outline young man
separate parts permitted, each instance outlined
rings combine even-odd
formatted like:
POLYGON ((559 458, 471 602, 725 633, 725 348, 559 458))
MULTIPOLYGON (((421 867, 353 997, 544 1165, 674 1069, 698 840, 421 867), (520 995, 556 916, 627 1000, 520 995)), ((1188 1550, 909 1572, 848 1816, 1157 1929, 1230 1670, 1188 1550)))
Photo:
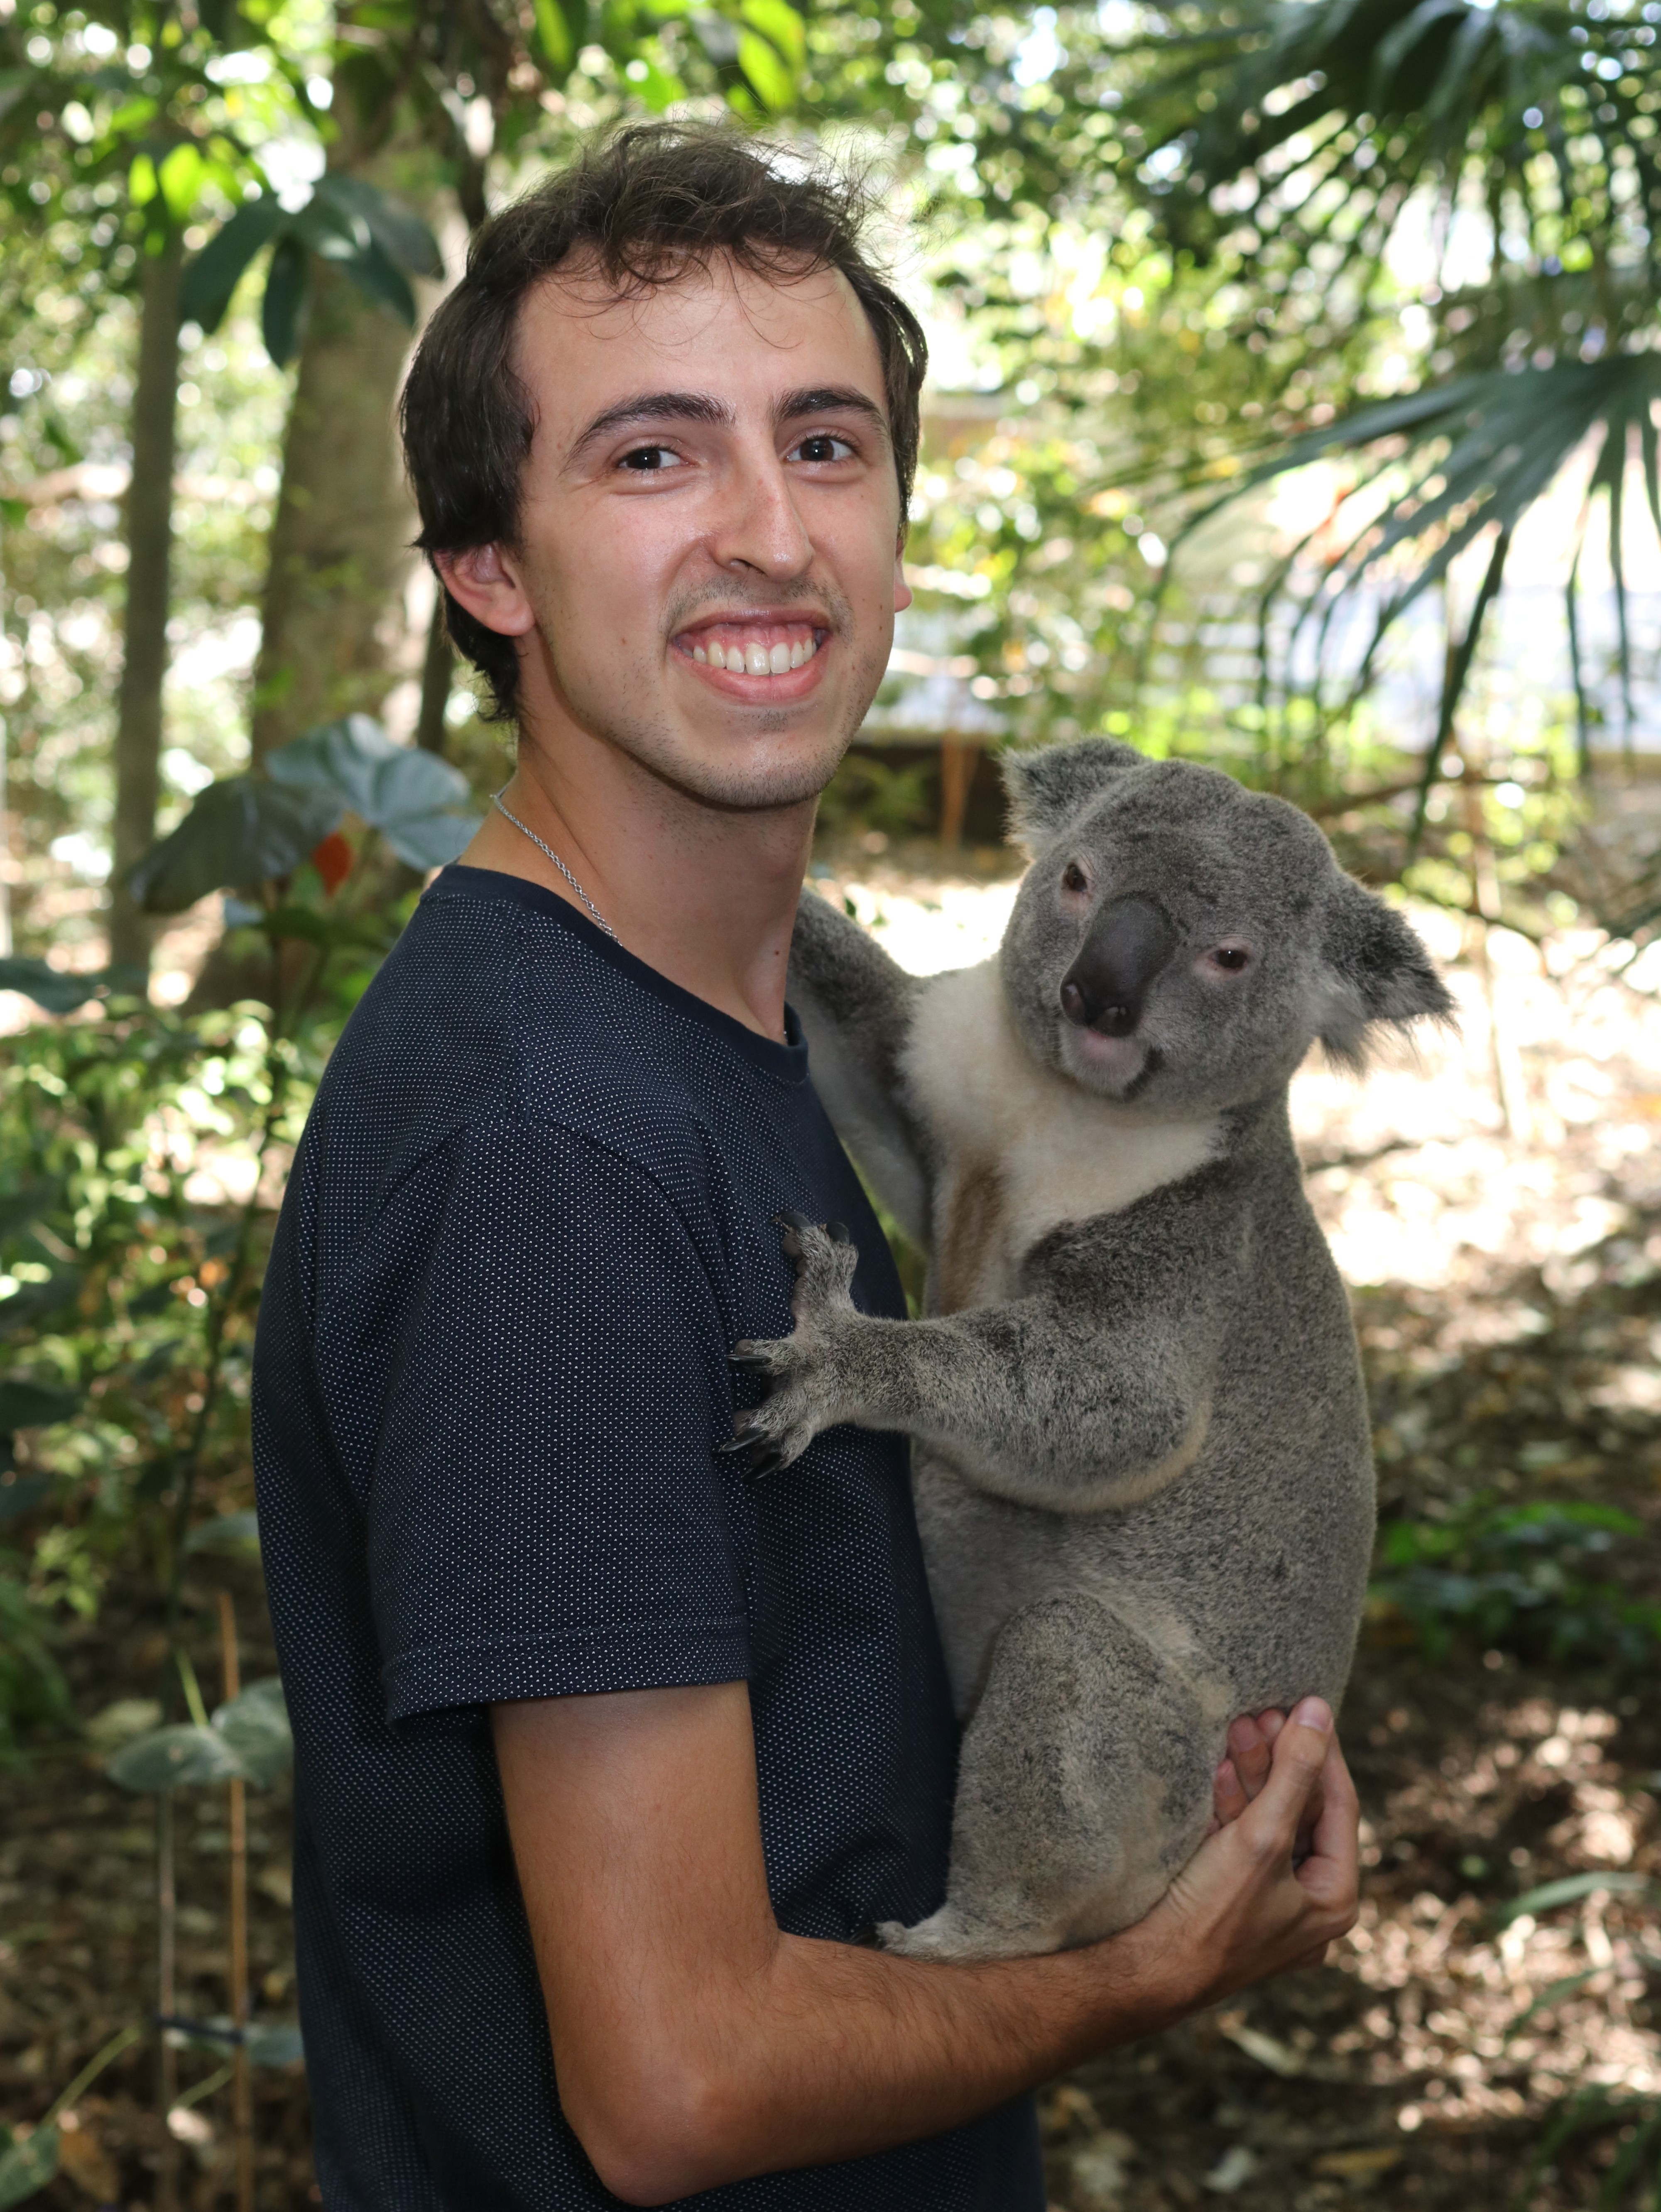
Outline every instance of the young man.
POLYGON ((1323 1950, 1354 1911, 1354 1804, 1323 1707, 1240 1726, 1219 1782, 1220 1830, 1142 1925, 1092 1949, 977 1967, 929 1966, 863 1947, 872 1922, 925 1915, 944 1893, 955 1738, 897 1438, 836 1430, 788 1473, 753 1481, 731 1455, 733 1343, 788 1330, 790 1276, 773 1219, 784 1208, 850 1224, 867 1310, 904 1310, 879 1229, 814 1098, 783 982, 817 799, 860 724, 889 655, 925 349, 915 320, 862 259, 849 195, 721 133, 662 128, 624 133, 490 225, 423 342, 405 399, 405 448, 453 630, 519 723, 518 770, 460 864, 439 877, 346 1030, 296 1159, 261 1311, 255 1407, 263 1544, 296 1744, 296 1916, 319 2176, 331 2210, 667 2203, 883 2212, 1043 2212, 1031 2087, 1068 2064, 1323 1950))

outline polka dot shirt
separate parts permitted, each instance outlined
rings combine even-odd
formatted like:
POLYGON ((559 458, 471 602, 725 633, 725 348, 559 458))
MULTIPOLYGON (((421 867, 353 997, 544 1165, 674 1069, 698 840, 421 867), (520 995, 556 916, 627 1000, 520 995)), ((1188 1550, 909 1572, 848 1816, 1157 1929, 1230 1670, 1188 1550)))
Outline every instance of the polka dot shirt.
MULTIPOLYGON (((745 1680, 751 1686, 767 1877, 779 1924, 798 1935, 852 1940, 873 1920, 926 1916, 943 1897, 956 1740, 898 1438, 842 1428, 821 1436, 797 1465, 752 1488, 720 1446, 756 1386, 726 1364, 735 1340, 788 1334, 791 1276, 772 1218, 782 1207, 849 1223, 861 1249, 854 1297, 868 1312, 901 1315, 904 1300, 882 1234, 809 1083, 805 1045, 764 1040, 632 958, 563 901, 519 878, 454 866, 438 878, 351 1018, 327 1070, 295 1161, 265 1285, 254 1372, 255 1452, 264 1561, 295 1741, 295 1908, 301 2003, 322 2197, 332 2212, 552 2212, 612 2204, 559 2112, 543 2003, 509 1848, 486 1710, 493 1701, 745 1680)), ((695 2202, 739 2212, 1042 2212, 1033 2110, 1025 2100, 963 2130, 878 2156, 723 2186, 695 2202)))

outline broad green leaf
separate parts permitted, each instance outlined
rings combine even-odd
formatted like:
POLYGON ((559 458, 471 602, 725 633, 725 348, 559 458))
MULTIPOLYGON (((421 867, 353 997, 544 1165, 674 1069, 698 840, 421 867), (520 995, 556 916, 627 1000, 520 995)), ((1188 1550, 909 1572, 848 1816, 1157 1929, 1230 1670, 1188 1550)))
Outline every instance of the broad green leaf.
POLYGON ((98 994, 101 979, 98 975, 71 975, 53 969, 44 960, 18 957, 0 957, 0 991, 13 991, 30 998, 45 1011, 57 1015, 70 1012, 98 994))
POLYGON ((133 1742, 108 1762, 106 1771, 112 1780, 128 1790, 141 1794, 186 1784, 251 1778, 234 1743, 215 1728, 180 1724, 160 1729, 133 1742))
POLYGON ((238 1553, 258 1549, 259 1539, 257 1516, 252 1510, 222 1515, 196 1527, 186 1537, 184 1548, 187 1554, 210 1553, 238 1553))
POLYGON ((575 59, 576 48, 563 9, 555 0, 532 0, 537 42, 557 81, 563 81, 575 59))
POLYGON ((293 1739, 279 1680, 272 1676, 247 1686, 238 1698, 218 1707, 212 1715, 212 1726, 234 1749, 250 1780, 267 1786, 289 1768, 293 1755, 293 1739))
POLYGON ((744 76, 766 108, 776 113, 788 108, 795 96, 793 74, 771 43, 748 29, 739 35, 737 52, 738 64, 744 76))
POLYGON ((261 324, 263 342, 274 365, 284 367, 298 348, 300 319, 306 300, 307 283, 306 251, 299 238, 290 231, 279 239, 272 253, 262 307, 261 324))
POLYGON ((478 826, 475 818, 461 811, 469 795, 465 779, 439 757, 419 749, 394 745, 377 722, 360 714, 313 729, 268 757, 268 773, 292 787, 331 790, 354 812, 383 834, 394 853, 411 866, 428 868, 445 865, 463 849, 478 826))
POLYGON ((204 180, 204 165, 200 150, 195 143, 188 141, 174 146, 160 164, 157 174, 161 192, 170 216, 177 225, 187 222, 194 210, 204 180))
POLYGON ((439 279, 444 276, 443 261, 432 232, 419 216, 364 179, 331 172, 318 182, 317 198, 328 197, 362 222, 372 239, 399 269, 408 275, 439 279))
POLYGON ((129 879, 134 896, 146 913, 178 913, 216 890, 248 888, 289 874, 338 823, 342 808, 335 793, 321 787, 290 788, 280 783, 241 777, 219 781, 199 795, 183 823, 139 862, 129 879))
POLYGON ((181 319, 195 321, 206 333, 216 330, 223 319, 241 276, 254 258, 291 220, 275 195, 263 195, 239 208, 190 264, 184 275, 180 299, 181 319))
POLYGON ((340 263, 344 272, 368 300, 388 309, 408 327, 413 327, 417 319, 417 301, 408 279, 392 258, 372 239, 364 248, 340 263))
POLYGON ((798 72, 805 66, 806 57, 806 29, 801 15, 785 0, 742 0, 741 13, 745 21, 765 35, 794 70, 798 72))
POLYGON ((82 1393, 43 1385, 22 1377, 9 1377, 0 1381, 0 1435, 9 1435, 20 1429, 49 1425, 71 1419, 81 1407, 82 1393))
POLYGON ((155 166, 149 154, 140 152, 132 161, 129 173, 129 196, 135 207, 143 207, 154 199, 159 188, 155 166))
POLYGON ((304 2059, 304 2048, 301 2029, 295 2023, 251 2023, 245 2032, 245 2045, 251 2063, 280 2068, 304 2059))
POLYGON ((0 2212, 27 2201, 53 2179, 58 2166, 59 2133, 57 2126, 42 2127, 21 2142, 8 2130, 0 2130, 0 2212))

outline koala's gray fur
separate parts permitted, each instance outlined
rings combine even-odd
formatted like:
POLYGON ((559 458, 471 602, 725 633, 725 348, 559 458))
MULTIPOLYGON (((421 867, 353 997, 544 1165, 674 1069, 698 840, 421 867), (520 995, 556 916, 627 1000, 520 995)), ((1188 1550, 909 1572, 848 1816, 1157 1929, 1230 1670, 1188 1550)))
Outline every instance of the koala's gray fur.
POLYGON ((1033 854, 997 961, 923 981, 909 976, 823 900, 803 899, 789 978, 827 1109, 894 1214, 931 1252, 927 1318, 903 1323, 861 1316, 847 1296, 854 1253, 837 1236, 793 1218, 786 1242, 799 1267, 794 1335, 734 1355, 770 1378, 770 1395, 737 1425, 763 1471, 794 1460, 817 1431, 842 1421, 910 1432, 927 1564, 964 1734, 946 1905, 918 1927, 881 1931, 893 1950, 958 1960, 1042 1952, 1104 1936, 1145 1914, 1203 1838, 1229 1720, 1316 1692, 1336 1705, 1352 1660, 1375 1516, 1368 1421, 1346 1296, 1305 1198, 1287 1121, 1287 1084, 1314 1039, 1357 1065, 1371 1027, 1449 1016, 1451 1002, 1414 933, 1393 910, 1342 873, 1308 817, 1216 772, 1092 740, 1010 761, 1016 827, 1033 854))

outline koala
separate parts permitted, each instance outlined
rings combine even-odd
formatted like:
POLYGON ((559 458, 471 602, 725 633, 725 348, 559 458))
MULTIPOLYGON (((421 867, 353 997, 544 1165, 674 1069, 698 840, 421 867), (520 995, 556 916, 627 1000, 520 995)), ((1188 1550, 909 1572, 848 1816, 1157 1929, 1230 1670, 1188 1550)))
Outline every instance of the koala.
POLYGON ((1032 856, 996 959, 928 980, 911 977, 824 900, 804 897, 791 951, 790 986, 826 1109, 882 1200, 930 1255, 925 1316, 903 1322, 860 1315, 848 1295, 855 1256, 843 1231, 781 1217, 797 1273, 792 1336, 736 1346, 734 1364, 763 1377, 766 1395, 734 1425, 757 1474, 790 1465, 817 1432, 840 1422, 910 1433, 918 1522, 963 1737, 946 1904, 920 1925, 878 1931, 891 1951, 946 1960, 1033 1954, 1098 1940, 1143 1917, 1204 1838, 1230 1720, 1315 1692, 1338 1706, 1360 1621, 1376 1511, 1369 1422, 1346 1293, 1306 1199, 1288 1121, 1288 1084, 1314 1041, 1359 1070, 1371 1032, 1451 1016, 1451 998, 1404 919, 1340 870, 1319 828, 1294 807, 1213 770, 1095 739, 1010 757, 1007 777, 1015 829, 1032 856))

